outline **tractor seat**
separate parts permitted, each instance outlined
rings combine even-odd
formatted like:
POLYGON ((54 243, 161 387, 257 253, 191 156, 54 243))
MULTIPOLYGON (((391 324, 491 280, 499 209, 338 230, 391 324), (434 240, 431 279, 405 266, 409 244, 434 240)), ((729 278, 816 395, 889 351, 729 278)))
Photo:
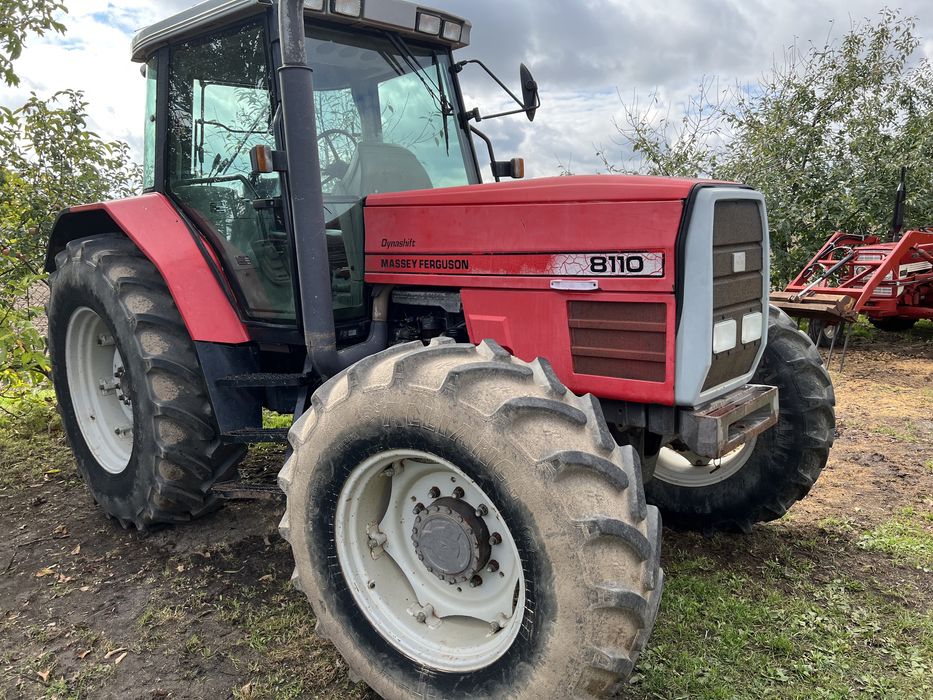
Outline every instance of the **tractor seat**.
POLYGON ((378 142, 360 142, 343 178, 337 185, 334 193, 361 197, 382 192, 397 192, 433 188, 433 184, 425 168, 411 151, 401 146, 378 142))

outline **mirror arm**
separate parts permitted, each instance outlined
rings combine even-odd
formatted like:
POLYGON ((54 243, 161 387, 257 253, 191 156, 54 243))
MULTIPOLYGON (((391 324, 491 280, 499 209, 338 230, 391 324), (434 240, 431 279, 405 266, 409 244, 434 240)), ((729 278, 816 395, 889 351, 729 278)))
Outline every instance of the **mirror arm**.
MULTIPOLYGON (((513 112, 508 112, 503 114, 514 114, 526 111, 523 102, 480 60, 476 59, 470 59, 456 63, 453 67, 455 71, 459 73, 468 64, 475 64, 481 67, 514 101, 523 108, 513 112)), ((503 115, 495 115, 498 116, 505 116, 503 115)), ((486 117, 487 119, 493 117, 486 117)))
POLYGON ((492 170, 492 172, 496 182, 502 181, 495 167, 496 160, 493 143, 487 135, 475 127, 471 125, 469 127, 470 131, 484 141, 487 146, 492 170))

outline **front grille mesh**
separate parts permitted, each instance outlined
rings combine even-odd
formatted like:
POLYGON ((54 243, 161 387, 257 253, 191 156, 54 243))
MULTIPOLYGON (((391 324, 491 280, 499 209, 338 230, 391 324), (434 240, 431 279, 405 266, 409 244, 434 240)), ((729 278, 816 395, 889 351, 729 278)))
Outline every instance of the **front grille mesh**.
POLYGON ((751 200, 719 201, 715 206, 713 240, 713 324, 733 318, 739 328, 736 348, 713 356, 712 364, 703 390, 712 388, 750 371, 761 346, 761 341, 745 344, 741 342, 742 317, 750 313, 760 312, 764 315, 763 323, 767 323, 767 310, 762 306, 763 288, 763 223, 758 203, 751 200))
POLYGON ((574 373, 662 383, 666 380, 667 347, 667 307, 661 303, 597 302, 573 301, 568 306, 574 373))

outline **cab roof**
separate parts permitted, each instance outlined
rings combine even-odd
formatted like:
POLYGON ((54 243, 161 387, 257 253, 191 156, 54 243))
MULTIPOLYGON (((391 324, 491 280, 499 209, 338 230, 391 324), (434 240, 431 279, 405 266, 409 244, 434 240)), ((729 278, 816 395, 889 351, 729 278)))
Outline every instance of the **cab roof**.
MULTIPOLYGON (((335 11, 337 0, 306 0, 305 5, 305 17, 318 18, 352 26, 393 30, 410 37, 446 45, 453 49, 462 48, 469 44, 472 24, 468 21, 446 12, 402 0, 360 0, 363 16, 349 16, 335 11), (455 41, 418 31, 417 26, 421 14, 427 14, 441 19, 441 26, 445 21, 463 25, 460 40, 455 41), (323 9, 312 9, 323 5, 323 9)), ((132 61, 143 62, 157 49, 170 43, 207 33, 230 23, 259 13, 261 8, 272 6, 274 0, 207 0, 141 30, 135 36, 132 43, 132 61)))

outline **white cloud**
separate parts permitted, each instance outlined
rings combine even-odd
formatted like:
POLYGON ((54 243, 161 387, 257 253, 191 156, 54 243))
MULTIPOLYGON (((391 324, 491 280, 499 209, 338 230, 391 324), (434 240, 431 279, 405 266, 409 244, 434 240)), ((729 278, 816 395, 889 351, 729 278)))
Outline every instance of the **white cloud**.
POLYGON ((64 36, 53 35, 27 39, 27 48, 14 68, 21 78, 21 83, 16 89, 0 85, 0 104, 11 107, 20 105, 32 91, 45 98, 57 91, 69 88, 83 91, 89 106, 90 118, 89 127, 107 139, 127 141, 139 153, 142 133, 145 84, 138 65, 130 62, 130 39, 137 29, 153 22, 172 10, 162 3, 159 9, 153 9, 153 4, 142 0, 130 0, 119 5, 101 0, 68 0, 69 13, 61 19, 68 29, 64 36))
MULTIPOLYGON (((755 80, 790 43, 822 42, 830 31, 838 37, 856 20, 875 16, 883 4, 878 0, 671 0, 651 3, 634 0, 428 0, 432 4, 473 20, 473 44, 460 57, 482 57, 508 84, 517 85, 517 64, 524 59, 531 65, 542 89, 543 106, 533 125, 520 116, 482 123, 495 140, 499 157, 525 156, 530 175, 555 174, 561 162, 580 174, 597 168, 596 148, 607 147, 618 162, 627 156, 613 141, 616 135, 611 119, 622 116, 619 92, 628 99, 635 94, 646 96, 655 89, 675 105, 684 103, 704 76, 718 76, 725 82, 755 80)), ((90 105, 90 127, 106 138, 126 140, 139 153, 145 86, 137 66, 128 60, 133 31, 192 4, 186 0, 143 1, 68 0, 67 35, 28 39, 23 57, 15 64, 23 84, 17 89, 0 86, 0 105, 17 106, 31 90, 45 96, 64 87, 83 90, 90 105)), ((501 98, 496 89, 477 69, 469 68, 462 73, 469 104, 490 112, 501 98)), ((918 34, 926 38, 920 52, 933 59, 933 18, 925 0, 902 0, 898 3, 907 14, 919 15, 918 34)))

